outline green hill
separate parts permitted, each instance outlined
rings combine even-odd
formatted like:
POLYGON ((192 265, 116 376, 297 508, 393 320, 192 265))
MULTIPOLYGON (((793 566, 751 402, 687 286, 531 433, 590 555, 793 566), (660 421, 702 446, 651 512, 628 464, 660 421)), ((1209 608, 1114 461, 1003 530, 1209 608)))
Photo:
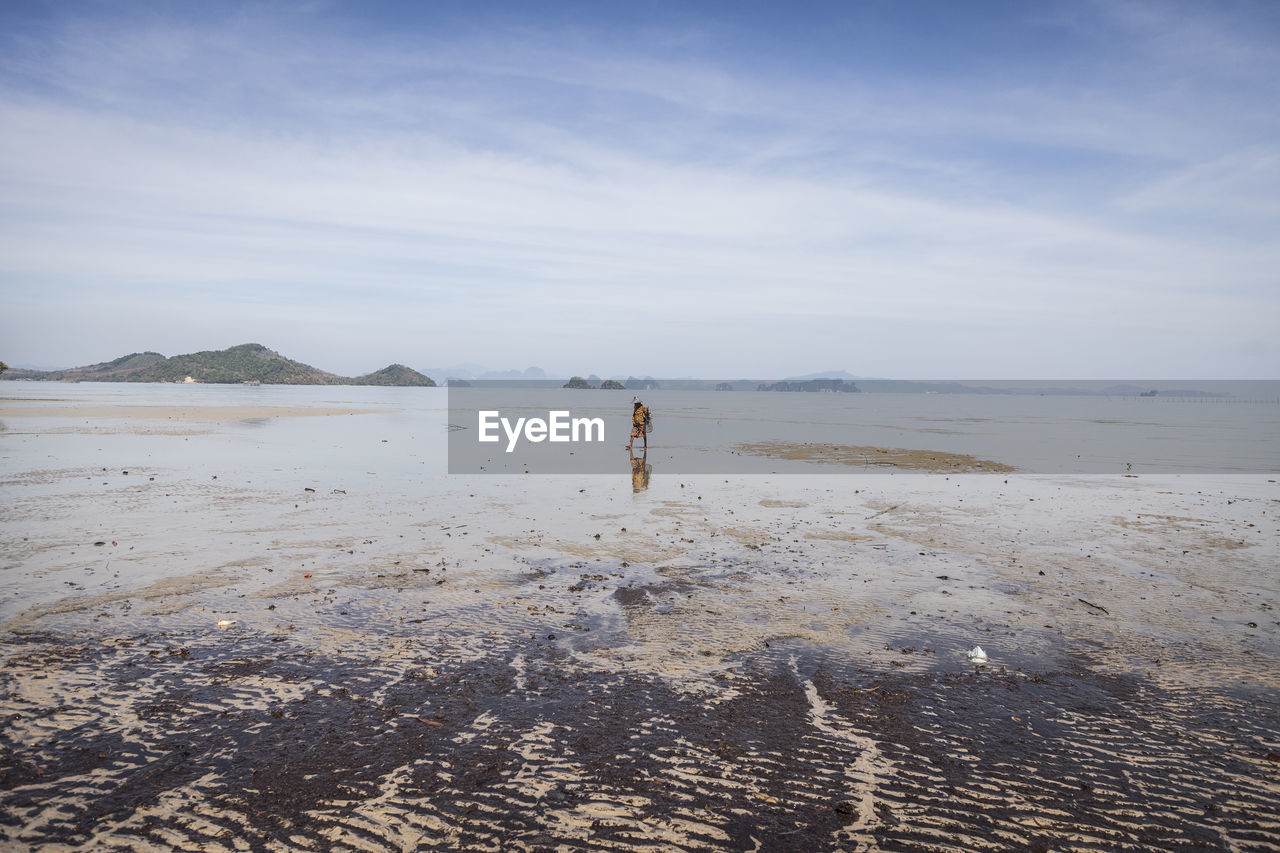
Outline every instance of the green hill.
POLYGON ((183 382, 188 377, 199 383, 232 384, 251 382, 297 385, 346 385, 435 386, 430 378, 403 365, 395 364, 376 372, 352 379, 327 372, 306 364, 291 360, 259 344, 249 343, 218 351, 206 351, 169 357, 155 352, 133 353, 108 362, 65 370, 43 372, 27 370, 6 372, 2 378, 66 381, 155 382, 163 383, 183 382))
POLYGON ((267 384, 296 384, 315 385, 338 384, 343 378, 302 363, 293 361, 259 344, 249 343, 218 351, 207 351, 171 357, 128 376, 127 381, 150 382, 181 382, 188 376, 201 383, 238 383, 255 380, 267 384))
POLYGON ((377 371, 354 378, 350 383, 357 385, 395 386, 412 386, 435 387, 436 383, 431 378, 404 365, 396 363, 377 371))

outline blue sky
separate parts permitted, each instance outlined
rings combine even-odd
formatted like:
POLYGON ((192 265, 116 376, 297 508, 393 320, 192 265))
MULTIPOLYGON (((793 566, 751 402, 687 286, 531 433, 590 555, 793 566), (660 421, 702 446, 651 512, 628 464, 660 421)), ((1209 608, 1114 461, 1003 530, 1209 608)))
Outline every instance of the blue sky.
POLYGON ((0 15, 0 359, 55 367, 100 361, 143 348, 171 354, 256 341, 328 370, 358 374, 397 361, 418 367, 467 363, 579 373, 725 376, 797 374, 826 369, 909 378, 1278 378, 1280 369, 1280 3, 1074 2, 1060 3, 73 3, 4 3, 0 15))

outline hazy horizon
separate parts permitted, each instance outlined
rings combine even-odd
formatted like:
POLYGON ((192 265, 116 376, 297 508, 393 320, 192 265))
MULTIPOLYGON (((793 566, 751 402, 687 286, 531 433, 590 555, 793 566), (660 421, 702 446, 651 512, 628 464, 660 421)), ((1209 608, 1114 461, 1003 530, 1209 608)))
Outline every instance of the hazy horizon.
POLYGON ((0 8, 0 295, 0 360, 14 364, 82 366, 149 349, 171 356, 256 341, 299 361, 351 377, 392 364, 542 369, 556 375, 798 376, 829 368, 866 376, 999 379, 1280 377, 1280 240, 1280 5, 1258 2, 1170 2, 678 4, 235 3, 106 2, 10 3, 0 8))
MULTIPOLYGON (((474 381, 478 386, 490 381, 500 387, 511 387, 511 383, 527 380, 531 387, 542 387, 541 382, 559 382, 578 377, 595 382, 610 380, 652 380, 664 384, 664 390, 688 390, 682 383, 735 382, 761 383, 820 379, 839 379, 862 384, 859 390, 884 391, 883 384, 908 383, 952 383, 974 389, 985 383, 1002 388, 1032 386, 1038 390, 1051 388, 1089 389, 1089 393, 1123 387, 1145 390, 1154 388, 1164 392, 1183 390, 1226 392, 1228 396, 1242 392, 1248 397, 1264 387, 1269 395, 1280 380, 1200 377, 1086 376, 1048 378, 1038 377, 1011 380, 1003 377, 905 376, 890 377, 856 374, 844 369, 819 370, 801 374, 779 374, 665 375, 645 373, 603 373, 582 369, 566 372, 546 370, 537 365, 515 368, 469 363, 447 366, 404 365, 429 377, 442 385, 450 379, 474 381)), ((8 368, 54 372, 87 367, 116 360, 108 359, 104 362, 56 367, 9 363, 8 368)), ((360 374, 347 374, 328 369, 324 364, 303 363, 310 367, 348 378, 355 378, 393 365, 389 363, 360 374)), ((184 356, 192 353, 160 353, 165 356, 184 356)), ((145 351, 120 354, 117 358, 140 354, 145 351)), ((17 378, 10 372, 0 379, 10 380, 17 378)), ((247 342, 243 345, 261 345, 256 342, 247 342)), ((752 390, 740 386, 735 390, 752 390)), ((289 359, 289 353, 278 353, 289 359)), ((92 385, 99 380, 86 380, 92 385)))

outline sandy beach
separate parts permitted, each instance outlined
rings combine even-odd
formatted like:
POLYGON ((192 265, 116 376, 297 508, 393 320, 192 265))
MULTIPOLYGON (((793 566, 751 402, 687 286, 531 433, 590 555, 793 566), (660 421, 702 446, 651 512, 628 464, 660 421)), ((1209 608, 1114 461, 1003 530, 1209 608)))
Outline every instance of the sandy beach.
POLYGON ((450 477, 416 461, 436 452, 414 425, 360 404, 310 406, 302 419, 275 407, 157 409, 54 401, 4 404, 2 710, 0 836, 8 849, 89 850, 1236 850, 1280 848, 1280 532, 1280 485, 1268 475, 1034 476, 1011 472, 706 476, 654 475, 642 490, 628 477, 450 477), (319 429, 318 459, 339 422, 347 465, 310 464, 269 430, 319 429), (243 443, 272 448, 273 468, 227 454, 243 443), (168 424, 211 425, 209 433, 165 434, 168 424), (977 645, 989 656, 979 667, 967 655, 977 645))

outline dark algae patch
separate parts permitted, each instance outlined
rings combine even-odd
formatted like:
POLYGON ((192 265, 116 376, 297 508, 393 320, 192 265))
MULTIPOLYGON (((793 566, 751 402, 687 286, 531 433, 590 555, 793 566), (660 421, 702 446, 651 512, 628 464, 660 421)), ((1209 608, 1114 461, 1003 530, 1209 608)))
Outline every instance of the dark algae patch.
POLYGON ((889 676, 872 692, 819 674, 814 680, 838 712, 864 729, 881 733, 881 747, 896 769, 877 792, 894 819, 881 837, 886 849, 928 849, 943 834, 962 847, 1016 849, 1025 844, 1046 849, 1229 849, 1277 843, 1276 827, 1262 828, 1261 815, 1276 814, 1278 773, 1268 772, 1262 759, 1280 720, 1274 693, 1224 695, 1205 692, 1162 692, 1141 679, 1100 675, 1080 666, 1031 676, 979 672, 936 676, 889 676))
POLYGON ((1100 674, 1081 658, 1037 674, 987 669, 921 673, 853 667, 822 650, 746 653, 715 679, 696 685, 600 666, 546 639, 498 640, 426 634, 376 639, 335 651, 256 636, 139 636, 111 646, 46 635, 18 639, 2 675, 6 714, 0 745, 0 838, 16 849, 63 845, 81 849, 326 850, 1191 850, 1266 849, 1280 844, 1277 745, 1280 717, 1274 692, 1164 689, 1141 677, 1100 674))

